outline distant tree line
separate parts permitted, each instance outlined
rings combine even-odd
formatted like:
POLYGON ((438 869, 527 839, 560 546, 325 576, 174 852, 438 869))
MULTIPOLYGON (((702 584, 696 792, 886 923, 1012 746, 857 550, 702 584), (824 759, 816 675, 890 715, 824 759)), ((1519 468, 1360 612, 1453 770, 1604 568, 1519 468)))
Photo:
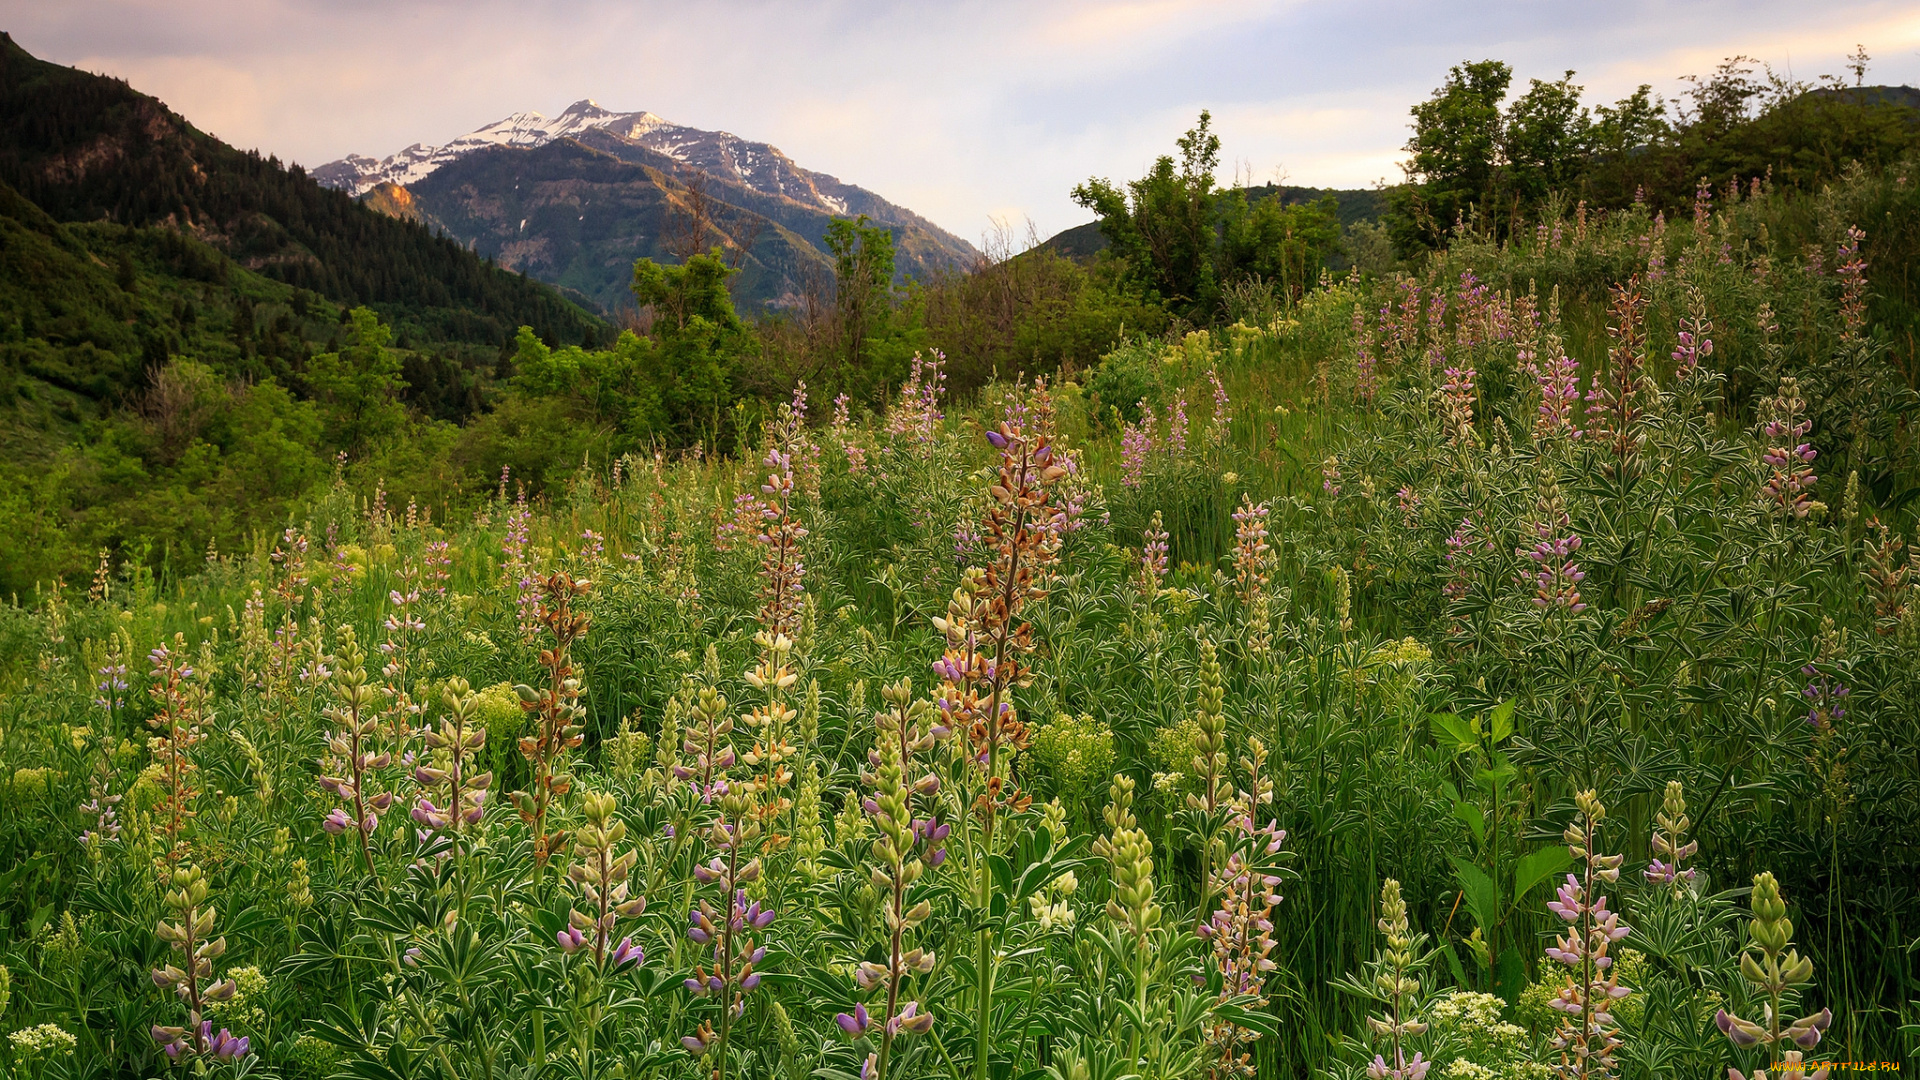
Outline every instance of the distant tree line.
POLYGON ((1531 79, 1525 91, 1512 98, 1513 68, 1497 59, 1459 64, 1429 99, 1413 106, 1405 183, 1391 192, 1387 227, 1403 254, 1439 246, 1459 226, 1501 234, 1538 217, 1548 200, 1558 198, 1562 214, 1583 199, 1591 207, 1621 208, 1639 201, 1657 212, 1690 205, 1702 181, 1711 189, 1758 180, 1776 189, 1808 190, 1835 177, 1852 162, 1869 167, 1889 166, 1920 144, 1920 95, 1909 89, 1864 86, 1868 57, 1862 48, 1851 59, 1852 82, 1830 75, 1813 84, 1786 78, 1745 56, 1730 57, 1708 75, 1687 78, 1688 88, 1677 100, 1664 101, 1647 84, 1612 105, 1585 106, 1573 70, 1554 81, 1531 79))

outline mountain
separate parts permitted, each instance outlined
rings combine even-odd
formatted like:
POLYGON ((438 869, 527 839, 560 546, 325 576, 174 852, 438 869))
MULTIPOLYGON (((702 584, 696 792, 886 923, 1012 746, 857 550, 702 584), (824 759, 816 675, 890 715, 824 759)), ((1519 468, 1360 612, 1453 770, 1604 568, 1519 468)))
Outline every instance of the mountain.
POLYGON ((41 61, 0 33, 0 180, 59 222, 105 221, 128 227, 164 226, 206 243, 247 270, 346 305, 368 304, 390 319, 404 342, 463 342, 498 350, 522 324, 557 342, 595 342, 609 336, 605 324, 546 286, 499 268, 418 222, 375 212, 344 193, 322 187, 300 169, 222 143, 125 82, 41 61))
POLYGON ((438 147, 417 144, 382 160, 355 155, 315 168, 314 179, 438 228, 501 265, 578 291, 611 310, 631 305, 625 291, 634 258, 672 259, 695 202, 706 202, 715 236, 743 269, 735 294, 744 302, 775 306, 792 303, 807 288, 809 277, 830 267, 823 239, 831 220, 862 215, 891 229, 895 239, 897 276, 903 281, 972 265, 978 256, 971 245, 912 212, 859 187, 801 167, 772 145, 675 124, 649 112, 612 112, 587 99, 550 118, 536 112, 517 113, 438 147), (408 191, 411 203, 401 203, 393 191, 408 191))

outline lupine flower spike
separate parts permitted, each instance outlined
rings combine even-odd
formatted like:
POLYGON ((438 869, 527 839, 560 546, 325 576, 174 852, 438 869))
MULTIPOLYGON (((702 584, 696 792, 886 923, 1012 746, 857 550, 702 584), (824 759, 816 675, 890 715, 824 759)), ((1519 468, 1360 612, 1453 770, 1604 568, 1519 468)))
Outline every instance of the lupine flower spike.
POLYGON ((1388 1053, 1376 1054, 1366 1071, 1370 1080, 1423 1080, 1432 1065, 1416 1050, 1410 1061, 1406 1055, 1406 1039, 1423 1035, 1429 1026, 1418 1019, 1413 1010, 1419 1001, 1421 985, 1417 973, 1419 951, 1426 937, 1412 933, 1399 881, 1389 878, 1383 884, 1380 903, 1381 916, 1377 924, 1385 940, 1374 961, 1369 994, 1386 1007, 1384 1016, 1370 1016, 1366 1019, 1371 1037, 1388 1043, 1388 1053))
POLYGON ((1622 1043, 1611 1012, 1615 1002, 1632 992, 1615 981, 1609 947, 1630 932, 1598 891, 1605 884, 1617 882, 1623 856, 1599 855, 1596 846, 1607 809, 1590 789, 1576 795, 1577 814, 1563 836, 1581 872, 1569 874, 1547 907, 1569 927, 1546 952, 1547 958, 1570 969, 1565 985, 1550 1005, 1563 1016, 1550 1044, 1560 1053, 1554 1070, 1564 1080, 1603 1080, 1617 1075, 1616 1054, 1622 1043))
POLYGON ((1140 588, 1144 597, 1151 598, 1157 595, 1168 572, 1168 534, 1164 527, 1162 513, 1156 510, 1148 526, 1143 532, 1143 544, 1141 558, 1140 588))
POLYGON ((1683 888, 1691 885, 1696 875, 1693 869, 1683 867, 1683 862, 1698 852, 1698 842, 1685 839, 1691 823, 1687 813, 1682 784, 1678 781, 1670 781, 1667 785, 1661 809, 1655 814, 1655 828, 1650 842, 1654 856, 1644 873, 1648 883, 1667 886, 1677 894, 1683 888))
MULTIPOLYGON (((1045 597, 1048 570, 1058 556, 1064 515, 1051 501, 1051 488, 1069 473, 1057 458, 1047 434, 1026 435, 1003 423, 985 436, 1001 457, 983 526, 992 559, 986 568, 969 568, 952 597, 945 617, 932 620, 948 646, 934 669, 942 680, 938 701, 944 727, 965 734, 982 783, 974 808, 980 824, 980 850, 993 853, 997 820, 1003 811, 1024 809, 1031 801, 1010 787, 1011 755, 1026 746, 1027 734, 1012 701, 1012 688, 1029 678, 1023 658, 1033 650, 1032 629, 1021 617, 1026 606, 1045 597)), ((992 928, 984 922, 978 933, 976 965, 977 1037, 975 1074, 984 1080, 988 1066, 993 972, 992 928)), ((990 907, 993 883, 989 859, 980 857, 974 902, 983 913, 990 907)))
MULTIPOLYGON (((762 605, 758 615, 761 628, 754 638, 762 653, 755 667, 746 673, 747 682, 767 695, 766 704, 753 707, 742 719, 756 733, 754 744, 742 760, 759 771, 751 783, 760 800, 759 813, 770 821, 782 815, 792 802, 781 793, 793 778, 788 762, 796 752, 788 737, 797 713, 786 700, 798 677, 791 661, 804 601, 804 564, 800 545, 809 533, 793 514, 795 484, 793 462, 805 439, 800 410, 783 405, 763 467, 768 471, 761 489, 762 605)), ((777 849, 786 838, 770 835, 769 844, 777 849)))
POLYGON ((442 720, 438 729, 427 729, 423 736, 428 756, 414 769, 414 780, 423 790, 410 814, 421 829, 458 834, 463 828, 478 825, 483 818, 484 806, 492 780, 492 772, 469 774, 469 760, 486 746, 487 729, 472 724, 478 698, 465 679, 455 677, 448 680, 442 697, 450 715, 442 720), (435 805, 434 798, 440 798, 445 805, 435 805))
POLYGON ((1779 394, 1763 403, 1761 431, 1768 445, 1762 457, 1767 477, 1761 487, 1761 501, 1772 504, 1781 514, 1803 520, 1818 504, 1812 501, 1810 493, 1817 478, 1809 466, 1818 454, 1807 440, 1813 422, 1805 416, 1806 404, 1800 396, 1797 379, 1782 378, 1779 394))
POLYGON ((367 874, 377 874, 371 851, 371 839, 394 799, 392 790, 380 790, 380 773, 393 764, 390 750, 375 750, 375 740, 381 727, 375 706, 377 692, 368 681, 364 663, 365 657, 351 625, 342 625, 332 679, 335 702, 322 712, 336 726, 327 736, 328 755, 318 784, 344 804, 330 811, 321 825, 332 836, 354 831, 367 874))
POLYGON ((583 913, 576 907, 569 910, 568 927, 557 934, 559 947, 570 955, 590 948, 595 967, 604 972, 620 971, 644 962, 644 954, 629 934, 609 949, 610 942, 620 920, 638 918, 646 908, 645 896, 631 896, 628 878, 638 858, 634 850, 618 851, 626 835, 626 825, 615 817, 617 802, 611 794, 587 793, 581 802, 584 823, 574 832, 572 850, 575 860, 566 873, 590 911, 583 913))
POLYGON ((199 792, 194 783, 198 770, 192 750, 203 738, 199 725, 199 693, 194 681, 195 670, 184 661, 185 640, 177 635, 172 649, 161 643, 148 655, 152 670, 149 691, 157 709, 147 722, 157 735, 149 742, 155 763, 162 768, 165 781, 163 803, 158 812, 167 847, 158 857, 162 875, 190 858, 188 828, 196 813, 193 806, 199 792))
POLYGON ((896 1036, 930 1031, 935 1018, 916 1001, 900 1001, 907 976, 932 972, 936 962, 932 950, 907 946, 905 938, 932 914, 927 900, 910 901, 911 890, 927 870, 943 864, 950 827, 931 816, 915 817, 914 798, 931 799, 941 787, 935 774, 911 775, 919 770, 914 758, 948 736, 948 728, 932 722, 936 712, 925 700, 914 701, 910 682, 903 680, 882 690, 886 708, 875 714, 876 742, 861 777, 872 792, 862 801, 862 810, 871 817, 878 834, 873 846, 872 884, 886 903, 887 963, 863 961, 855 971, 854 980, 864 992, 884 987, 885 1005, 879 1017, 870 1015, 864 1005, 836 1016, 836 1022, 849 1036, 860 1037, 879 1027, 880 1048, 871 1060, 873 1080, 886 1077, 896 1036))
MULTIPOLYGON (((1777 881, 1770 871, 1755 876, 1750 901, 1753 916, 1748 925, 1749 948, 1738 961, 1743 978, 1765 999, 1761 1023, 1750 1022, 1721 1009, 1715 1015, 1715 1024, 1737 1048, 1764 1047, 1781 1066, 1773 1080, 1825 1080, 1828 1070, 1824 1065, 1809 1074, 1803 1063, 1803 1051, 1816 1048, 1833 1017, 1827 1008, 1782 1026, 1789 991, 1811 984, 1814 968, 1811 959, 1801 957, 1792 947, 1793 926, 1777 881)), ((1748 1080, 1738 1069, 1728 1069, 1729 1080, 1748 1080)), ((1769 1080, 1766 1069, 1753 1072, 1751 1080, 1769 1080)))
POLYGON ((238 990, 232 979, 215 979, 214 962, 226 951, 226 938, 212 938, 218 910, 209 901, 209 885, 198 867, 184 865, 176 868, 164 882, 163 905, 173 918, 159 922, 155 933, 181 958, 179 964, 169 964, 153 970, 152 981, 159 990, 171 992, 188 1007, 188 1023, 183 1026, 153 1025, 150 1034, 171 1062, 196 1057, 228 1062, 249 1054, 249 1039, 234 1036, 225 1028, 214 1034, 211 1022, 202 1018, 207 1004, 231 1000, 238 990))
POLYGON ((573 607, 589 593, 592 584, 557 571, 541 582, 542 597, 537 618, 553 642, 540 650, 538 660, 547 673, 546 684, 537 690, 524 685, 514 687, 523 709, 533 721, 534 733, 519 738, 519 751, 531 763, 530 790, 510 794, 522 820, 531 828, 536 865, 542 871, 565 840, 563 831, 547 832, 547 819, 553 800, 567 795, 573 782, 566 768, 565 754, 582 745, 585 710, 580 703, 582 684, 571 663, 570 648, 585 634, 591 617, 573 607))
POLYGON ((1267 526, 1268 507, 1265 502, 1256 504, 1243 492, 1240 506, 1231 514, 1236 524, 1235 548, 1233 554, 1236 588, 1248 633, 1247 648, 1249 653, 1256 656, 1264 655, 1270 649, 1270 600, 1268 587, 1270 575, 1270 548, 1267 526))
MULTIPOLYGON (((1131 810, 1135 781, 1124 774, 1115 774, 1110 789, 1110 798, 1104 814, 1110 832, 1094 841, 1090 851, 1110 863, 1111 885, 1106 910, 1107 917, 1130 942, 1136 1008, 1144 1010, 1149 991, 1149 967, 1157 931, 1161 925, 1162 909, 1156 900, 1152 841, 1138 824, 1131 810)), ((1140 1053, 1140 1034, 1136 1028, 1132 1037, 1129 1060, 1138 1061, 1140 1053)))
MULTIPOLYGON (((764 865, 754 850, 762 832, 762 821, 749 785, 728 783, 717 759, 710 757, 706 783, 720 811, 703 833, 714 855, 708 863, 693 866, 697 886, 720 886, 725 910, 718 910, 704 897, 689 912, 688 936, 695 944, 710 948, 711 966, 697 965, 684 985, 696 998, 717 998, 720 1008, 718 1031, 705 1021, 697 1033, 681 1040, 694 1055, 719 1054, 715 1075, 724 1078, 726 1045, 735 1021, 745 1012, 745 998, 761 984, 762 976, 754 967, 764 959, 767 950, 755 938, 775 921, 775 910, 749 899, 745 887, 760 879, 764 865)), ((703 705, 723 715, 726 699, 703 689, 703 705)), ((708 729, 718 730, 716 721, 708 729)))

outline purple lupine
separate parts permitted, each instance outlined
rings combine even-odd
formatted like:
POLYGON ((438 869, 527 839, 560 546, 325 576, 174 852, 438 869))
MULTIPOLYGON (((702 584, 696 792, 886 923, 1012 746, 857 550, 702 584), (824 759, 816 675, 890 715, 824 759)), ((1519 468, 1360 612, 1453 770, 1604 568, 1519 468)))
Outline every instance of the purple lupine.
POLYGON ((1577 588, 1586 575, 1573 557, 1582 544, 1578 535, 1553 536, 1550 528, 1541 527, 1539 539, 1531 549, 1517 548, 1515 554, 1525 557, 1533 563, 1532 579, 1536 589, 1532 604, 1541 609, 1558 608, 1574 614, 1587 608, 1577 588))
POLYGON ((837 1013, 834 1020, 848 1036, 856 1038, 866 1033, 873 1025, 873 1021, 863 1003, 856 1003, 853 1013, 837 1013))
POLYGON ((1836 723, 1846 715, 1844 704, 1849 694, 1849 687, 1829 677, 1811 663, 1802 668, 1802 674, 1810 680, 1802 692, 1810 710, 1805 719, 1821 735, 1831 731, 1836 723))
MULTIPOLYGON (((763 866, 759 856, 749 854, 749 847, 761 833, 760 805, 749 783, 729 788, 719 796, 719 813, 702 832, 715 854, 708 863, 693 868, 698 885, 719 885, 727 903, 723 913, 704 897, 688 910, 687 938, 711 952, 711 965, 697 964, 682 985, 698 998, 717 997, 720 1010, 718 1031, 705 1021, 698 1032, 681 1040, 697 1056, 716 1051, 724 1055, 733 1022, 744 1013, 746 996, 761 984, 761 975, 754 967, 764 959, 767 949, 755 939, 775 922, 775 911, 749 899, 744 887, 760 879, 763 866)), ((702 691, 695 710, 706 718, 709 737, 703 748, 689 740, 689 745, 711 756, 715 749, 714 735, 731 729, 725 700, 709 688, 702 691)), ((709 780, 724 780, 709 770, 709 780)))
POLYGON ((1231 417, 1231 402, 1216 369, 1210 368, 1207 374, 1212 388, 1212 411, 1209 423, 1208 438, 1209 443, 1216 446, 1225 444, 1230 433, 1231 417))
POLYGON ((106 710, 110 718, 114 711, 124 706, 125 700, 122 695, 130 688, 126 681, 127 667, 116 655, 97 671, 101 680, 94 686, 98 695, 94 699, 94 704, 106 710))
POLYGON ((116 840, 123 830, 118 820, 116 807, 122 800, 122 796, 109 794, 102 777, 97 774, 90 779, 90 799, 78 809, 94 819, 93 827, 81 833, 78 839, 81 844, 91 846, 98 842, 116 840))
POLYGON ((1356 381, 1355 388, 1356 394, 1363 403, 1371 404, 1378 391, 1377 363, 1366 326, 1365 309, 1356 303, 1353 314, 1352 327, 1355 343, 1356 381))
POLYGON ((1136 488, 1140 486, 1147 463, 1154 450, 1154 426, 1153 412, 1143 399, 1138 406, 1142 416, 1140 422, 1125 425, 1121 438, 1123 474, 1122 483, 1129 488, 1136 488))
POLYGON ((1535 439, 1565 438, 1578 440, 1583 433, 1574 423, 1575 407, 1580 397, 1578 385, 1578 363, 1563 353, 1542 363, 1534 353, 1523 350, 1521 354, 1521 369, 1534 377, 1540 397, 1534 428, 1535 439))
POLYGON ((1860 253, 1860 244, 1866 237, 1862 230, 1850 225, 1845 238, 1838 248, 1838 264, 1836 274, 1841 280, 1843 289, 1841 307, 1843 322, 1843 340, 1854 340, 1861 337, 1865 324, 1866 283, 1865 272, 1867 263, 1860 253))
MULTIPOLYGON (((1256 1008, 1267 1004, 1262 992, 1267 978, 1278 966, 1269 954, 1275 948, 1273 910, 1282 902, 1274 858, 1282 850, 1288 834, 1273 822, 1256 830, 1251 816, 1256 797, 1236 791, 1224 838, 1231 847, 1226 862, 1207 874, 1207 895, 1218 895, 1218 906, 1194 932, 1209 944, 1215 966, 1222 978, 1221 1002, 1238 997, 1252 998, 1256 1008)), ((1205 1038, 1219 1062, 1215 1075, 1251 1075, 1250 1056, 1239 1052, 1242 1044, 1257 1036, 1230 1022, 1211 1024, 1205 1038)), ((1266 751, 1253 739, 1248 764, 1255 777, 1266 751)))
MULTIPOLYGON (((886 708, 874 714, 876 740, 860 779, 871 789, 861 802, 879 834, 873 845, 872 881, 886 903, 887 962, 864 961, 855 969, 855 982, 864 992, 884 988, 884 1027, 875 1064, 875 1077, 884 1077, 895 1037, 904 1034, 924 1034, 932 1028, 933 1016, 919 1011, 918 1001, 900 1002, 904 979, 910 974, 929 974, 935 966, 935 954, 923 947, 908 947, 907 936, 931 914, 927 901, 913 902, 908 889, 928 870, 944 864, 951 827, 933 817, 914 817, 914 796, 929 800, 942 788, 939 776, 931 771, 921 775, 917 757, 950 736, 950 730, 923 701, 915 702, 910 681, 902 680, 882 689, 886 708)), ((843 1014, 836 1020, 848 1034, 859 1038, 873 1023, 863 1007, 850 1016, 843 1014)))
POLYGON ((1615 1054, 1622 1042, 1610 1011, 1615 1003, 1632 992, 1617 983, 1608 949, 1631 932, 1598 891, 1601 885, 1617 881, 1624 856, 1597 853, 1599 823, 1605 819, 1606 809, 1593 791, 1587 790, 1576 794, 1577 814, 1563 834, 1570 851, 1583 870, 1579 874, 1569 873, 1547 908, 1569 928, 1544 951, 1547 958, 1570 969, 1565 985, 1549 1005, 1563 1016, 1550 1044, 1560 1052, 1559 1072, 1569 1080, 1599 1080, 1615 1075, 1615 1054))
POLYGON ((1477 372, 1471 365, 1447 368, 1443 371, 1447 379, 1442 388, 1442 423, 1451 445, 1458 449, 1467 449, 1479 444, 1473 427, 1477 372))
POLYGON ((1186 401, 1185 392, 1180 392, 1169 410, 1167 422, 1168 440, 1168 451, 1177 456, 1184 456, 1187 448, 1188 418, 1186 412, 1186 401))

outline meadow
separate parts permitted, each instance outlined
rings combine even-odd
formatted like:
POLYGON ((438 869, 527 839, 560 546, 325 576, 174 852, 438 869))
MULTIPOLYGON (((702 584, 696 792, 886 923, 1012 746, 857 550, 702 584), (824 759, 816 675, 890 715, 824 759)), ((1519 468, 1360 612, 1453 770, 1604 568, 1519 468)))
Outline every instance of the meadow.
POLYGON ((0 1018, 8 1070, 35 1079, 162 1075, 464 1080, 549 1077, 1360 1078, 1411 1080, 1822 1075, 1805 1061, 1905 1061, 1920 1038, 1914 927, 1920 924, 1920 598, 1914 595, 1913 373, 1869 314, 1877 288, 1862 233, 1912 222, 1913 180, 1897 166, 1789 200, 1753 184, 1697 191, 1690 215, 1558 205, 1499 240, 1465 229, 1412 272, 1329 274, 1297 298, 1267 294, 1226 327, 1133 338, 1090 368, 948 395, 944 357, 925 351, 882 411, 806 397, 736 422, 742 453, 589 455, 566 485, 529 493, 508 469, 489 500, 428 507, 338 481, 279 529, 162 579, 146 563, 103 558, 89 588, 47 588, 0 611, 0 1018))

